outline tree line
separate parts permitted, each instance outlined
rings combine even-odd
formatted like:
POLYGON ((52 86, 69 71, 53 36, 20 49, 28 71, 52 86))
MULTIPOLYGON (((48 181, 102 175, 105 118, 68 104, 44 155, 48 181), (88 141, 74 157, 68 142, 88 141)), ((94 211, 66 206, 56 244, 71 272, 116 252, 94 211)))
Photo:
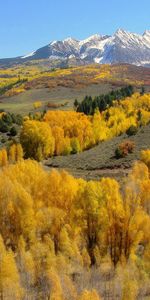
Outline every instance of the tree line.
POLYGON ((119 100, 123 99, 127 97, 131 97, 134 92, 134 90, 133 86, 129 85, 130 86, 122 87, 122 88, 117 90, 113 90, 110 92, 109 93, 100 95, 93 98, 92 96, 86 96, 80 104, 77 100, 74 101, 74 105, 77 111, 78 112, 82 112, 86 114, 87 115, 93 115, 96 109, 97 109, 101 112, 106 110, 109 107, 113 105, 113 101, 115 100, 119 100))

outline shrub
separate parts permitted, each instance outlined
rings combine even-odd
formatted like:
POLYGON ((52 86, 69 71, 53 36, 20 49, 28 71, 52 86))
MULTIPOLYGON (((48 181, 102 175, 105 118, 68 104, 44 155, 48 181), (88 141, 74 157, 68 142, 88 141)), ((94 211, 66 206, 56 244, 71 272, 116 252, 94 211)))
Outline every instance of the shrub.
POLYGON ((115 157, 118 159, 123 157, 122 149, 119 147, 117 147, 115 151, 115 157))
POLYGON ((9 131, 9 126, 3 122, 0 122, 0 132, 5 133, 9 131))
POLYGON ((11 126, 10 132, 11 137, 12 136, 16 136, 17 134, 17 130, 14 126, 12 128, 11 126))
POLYGON ((3 144, 6 143, 7 140, 3 137, 1 140, 2 145, 3 144))
POLYGON ((8 112, 6 115, 5 113, 2 117, 2 120, 9 125, 11 125, 13 121, 11 116, 8 112))
POLYGON ((18 125, 22 125, 23 123, 23 118, 19 113, 16 117, 16 124, 18 125))
POLYGON ((37 101, 33 103, 34 109, 37 109, 42 107, 42 102, 41 101, 37 101))
POLYGON ((137 126, 131 125, 126 132, 128 136, 136 135, 136 134, 138 130, 138 128, 136 127, 137 126))
POLYGON ((14 114, 11 115, 13 123, 17 124, 18 125, 22 125, 23 123, 23 117, 19 114, 16 115, 14 114))
POLYGON ((116 148, 115 152, 115 156, 118 160, 118 158, 122 158, 126 156, 130 153, 132 153, 135 147, 135 146, 134 142, 130 141, 131 140, 127 140, 123 142, 116 148))

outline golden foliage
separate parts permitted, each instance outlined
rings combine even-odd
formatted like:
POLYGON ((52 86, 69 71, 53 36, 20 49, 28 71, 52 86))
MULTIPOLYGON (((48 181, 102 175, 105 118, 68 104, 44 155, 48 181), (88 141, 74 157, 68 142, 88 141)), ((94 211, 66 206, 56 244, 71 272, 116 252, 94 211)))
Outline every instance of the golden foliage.
POLYGON ((76 153, 92 147, 99 142, 107 140, 126 132, 131 126, 138 127, 142 125, 146 125, 150 120, 150 95, 141 95, 137 93, 131 97, 119 102, 115 101, 112 107, 109 108, 101 114, 98 110, 93 116, 89 116, 72 111, 48 111, 44 116, 43 120, 40 121, 42 117, 41 114, 35 116, 38 121, 25 119, 21 135, 21 141, 26 157, 30 157, 39 160, 54 155, 67 155, 71 153, 76 153))
MULTIPOLYGON (((150 224, 150 205, 149 196, 150 178, 148 167, 142 162, 136 163, 123 186, 113 179, 109 178, 104 178, 99 181, 86 181, 74 178, 64 171, 58 172, 54 170, 49 173, 43 170, 37 162, 29 160, 20 160, 15 164, 11 164, 2 169, 0 173, 0 232, 2 237, 0 241, 0 283, 1 293, 7 296, 6 299, 22 299, 23 289, 29 297, 32 290, 37 288, 41 297, 61 300, 100 299, 96 290, 91 291, 84 286, 79 294, 75 289, 76 283, 76 276, 80 276, 81 270, 89 274, 96 267, 100 268, 105 279, 115 268, 120 277, 120 287, 122 291, 122 299, 126 299, 127 295, 132 299, 136 299, 138 291, 138 276, 131 282, 130 270, 129 266, 138 273, 139 258, 142 262, 143 274, 147 274, 147 281, 150 268, 148 261, 150 242, 149 232, 150 224)), ((139 278, 144 278, 142 273, 139 278)), ((11 151, 14 152, 14 146, 11 151)))
POLYGON ((32 120, 28 120, 24 122, 24 125, 21 133, 20 140, 24 150, 25 154, 26 157, 30 157, 35 159, 39 161, 49 156, 53 155, 54 151, 54 139, 52 135, 51 129, 47 123, 45 122, 36 121, 32 120))
POLYGON ((150 170, 150 150, 145 150, 141 151, 141 159, 148 167, 150 170))

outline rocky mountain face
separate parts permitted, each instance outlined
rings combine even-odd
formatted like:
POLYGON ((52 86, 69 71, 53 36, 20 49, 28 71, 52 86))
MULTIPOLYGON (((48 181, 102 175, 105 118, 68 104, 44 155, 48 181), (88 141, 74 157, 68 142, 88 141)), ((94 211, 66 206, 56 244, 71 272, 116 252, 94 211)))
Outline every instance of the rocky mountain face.
POLYGON ((68 63, 72 61, 72 63, 77 64, 87 64, 92 63, 107 64, 124 63, 133 64, 141 66, 150 66, 150 30, 146 30, 143 35, 132 33, 119 29, 112 36, 96 34, 84 40, 80 41, 72 38, 68 38, 62 41, 53 41, 49 44, 27 55, 11 59, 0 59, 0 66, 9 64, 22 63, 35 60, 47 60, 51 62, 58 60, 60 65, 67 61, 68 63))

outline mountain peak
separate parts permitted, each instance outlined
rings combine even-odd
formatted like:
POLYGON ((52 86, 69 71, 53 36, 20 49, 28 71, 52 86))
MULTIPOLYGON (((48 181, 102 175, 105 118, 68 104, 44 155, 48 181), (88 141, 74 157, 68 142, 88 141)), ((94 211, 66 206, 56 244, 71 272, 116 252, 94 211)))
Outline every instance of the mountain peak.
POLYGON ((142 35, 145 36, 150 36, 150 30, 145 30, 144 34, 142 35))
POLYGON ((62 41, 65 42, 73 42, 71 41, 75 42, 77 42, 79 41, 74 38, 70 37, 67 38, 62 41))
POLYGON ((89 37, 85 39, 80 42, 82 44, 88 43, 92 41, 97 41, 102 39, 102 35, 98 34, 94 34, 96 35, 89 36, 89 37))
POLYGON ((120 28, 118 29, 117 29, 115 34, 126 34, 128 32, 124 30, 125 29, 120 28))
POLYGON ((114 35, 115 36, 121 37, 126 36, 131 36, 131 33, 128 32, 123 29, 121 29, 121 28, 117 30, 114 35))
POLYGON ((6 63, 10 64, 17 63, 21 63, 33 60, 48 59, 52 62, 52 61, 57 59, 59 67, 59 60, 62 65, 71 58, 74 58, 75 63, 80 64, 85 64, 92 63, 96 62, 101 64, 124 63, 140 65, 150 66, 150 30, 146 30, 142 35, 126 31, 120 27, 112 36, 105 35, 95 34, 85 39, 80 41, 75 39, 76 38, 69 37, 63 40, 55 41, 50 42, 50 44, 35 51, 27 55, 14 59, 9 59, 0 61, 0 65, 6 63))
POLYGON ((98 39, 102 37, 103 36, 99 34, 96 34, 92 35, 88 38, 91 39, 98 39))

